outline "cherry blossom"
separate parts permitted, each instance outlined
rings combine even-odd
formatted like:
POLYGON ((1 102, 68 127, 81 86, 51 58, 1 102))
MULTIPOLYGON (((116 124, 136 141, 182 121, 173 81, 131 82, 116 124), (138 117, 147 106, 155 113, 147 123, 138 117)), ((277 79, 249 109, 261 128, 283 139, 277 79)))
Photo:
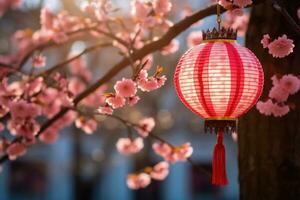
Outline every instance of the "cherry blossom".
POLYGON ((293 45, 293 40, 286 38, 288 37, 284 34, 283 36, 279 37, 273 41, 268 45, 269 51, 269 52, 273 57, 278 58, 282 58, 288 55, 293 52, 294 44, 293 45))
POLYGON ((294 94, 299 91, 300 87, 300 82, 299 78, 291 74, 286 75, 282 76, 281 80, 280 78, 280 83, 279 83, 284 89, 285 90, 290 94, 294 94))
POLYGON ((144 3, 139 0, 135 0, 131 2, 131 6, 132 6, 131 12, 132 16, 134 16, 136 20, 140 21, 141 22, 145 21, 149 14, 151 10, 151 7, 150 7, 144 3))
POLYGON ((137 90, 135 82, 130 79, 125 79, 124 77, 121 81, 117 81, 114 87, 115 90, 117 95, 119 95, 123 97, 132 97, 136 95, 137 90))
POLYGON ((269 34, 265 34, 263 37, 262 41, 261 39, 261 43, 263 46, 263 48, 267 48, 270 42, 270 38, 269 34))
POLYGON ((203 40, 202 35, 202 31, 194 31, 190 33, 187 38, 187 44, 188 48, 190 48, 200 44, 202 41, 203 40))
POLYGON ((143 91, 150 92, 148 91, 156 90, 158 87, 158 82, 156 78, 152 77, 151 77, 147 79, 142 79, 138 81, 138 88, 142 90, 143 91))
POLYGON ((287 100, 289 96, 289 94, 281 84, 279 84, 274 86, 273 86, 269 92, 269 97, 274 99, 279 102, 283 102, 287 100))
POLYGON ((111 106, 112 106, 113 109, 119 108, 124 106, 126 101, 125 98, 119 95, 113 95, 115 96, 108 97, 106 100, 107 103, 111 106))
POLYGON ((7 148, 7 150, 6 151, 8 155, 10 160, 15 160, 16 158, 25 154, 27 150, 27 148, 24 144, 17 142, 12 144, 7 148))
POLYGON ((35 79, 34 79, 26 84, 26 86, 25 93, 29 95, 30 96, 37 94, 43 89, 44 83, 44 79, 43 77, 39 77, 35 79))
POLYGON ((159 88, 163 86, 167 80, 167 78, 165 75, 163 76, 155 78, 157 79, 157 88, 159 88))
POLYGON ((27 101, 21 100, 19 101, 11 102, 9 106, 12 117, 12 118, 17 119, 31 118, 35 118, 37 116, 41 114, 40 106, 39 108, 36 104, 25 102, 27 101))
POLYGON ((0 16, 1 16, 5 13, 8 8, 12 8, 15 9, 19 7, 21 5, 22 1, 23 0, 4 0, 0 1, 0 16))
POLYGON ((179 48, 179 44, 178 40, 173 39, 170 43, 161 50, 161 52, 163 55, 167 55, 175 53, 179 48))
POLYGON ((165 143, 153 143, 152 147, 155 153, 165 158, 165 157, 169 156, 172 152, 172 147, 165 143))
POLYGON ((253 3, 252 0, 234 0, 233 3, 238 6, 243 8, 244 7, 245 7, 252 4, 253 3))
POLYGON ((280 105, 277 103, 273 105, 273 109, 272 112, 275 117, 281 117, 287 114, 290 110, 289 106, 285 105, 280 105))
POLYGON ((169 12, 170 12, 170 11, 172 7, 172 2, 171 4, 170 0, 153 0, 153 5, 154 11, 158 14, 163 15, 169 12))
POLYGON ((145 173, 141 173, 137 174, 129 174, 127 178, 127 183, 128 187, 135 190, 138 189, 147 187, 151 182, 151 178, 149 174, 145 173))
POLYGON ((161 162, 157 164, 153 167, 151 172, 150 173, 151 178, 157 180, 163 180, 168 176, 169 172, 169 164, 167 162, 163 161, 164 162, 161 162))
POLYGON ((8 121, 7 127, 11 134, 17 136, 22 136, 27 139, 32 140, 34 140, 34 137, 38 132, 40 128, 40 126, 38 122, 36 120, 29 118, 30 119, 25 119, 21 120, 17 119, 12 119, 8 121))
POLYGON ((47 8, 43 8, 41 11, 40 20, 42 28, 43 29, 47 30, 51 30, 53 28, 54 18, 54 14, 50 12, 47 8))
POLYGON ((273 111, 274 105, 271 99, 268 99, 266 102, 260 101, 257 102, 256 107, 260 113, 266 115, 266 116, 270 116, 271 115, 273 111))
POLYGON ((270 116, 272 114, 276 117, 281 117, 287 114, 290 110, 289 106, 281 103, 273 103, 271 99, 269 99, 265 102, 259 101, 256 106, 260 113, 266 115, 266 116, 270 116))
POLYGON ((150 91, 155 90, 161 87, 166 83, 164 82, 168 79, 164 76, 160 76, 159 78, 159 74, 161 73, 162 69, 163 68, 159 67, 156 69, 156 73, 154 76, 148 77, 148 74, 146 70, 141 70, 137 78, 138 88, 145 92, 149 92, 150 91))
POLYGON ((80 117, 76 119, 75 122, 76 127, 82 129, 85 133, 90 134, 92 134, 95 130, 96 132, 97 126, 97 121, 96 121, 93 119, 88 119, 84 117, 80 117))
POLYGON ((98 113, 106 115, 112 115, 113 111, 113 109, 108 105, 104 105, 106 106, 100 106, 97 110, 98 113))
POLYGON ((86 64, 82 58, 80 58, 73 60, 70 64, 71 68, 71 72, 74 76, 75 75, 82 77, 84 80, 89 81, 90 81, 92 77, 92 72, 87 69, 86 64))
POLYGON ((227 12, 225 16, 225 19, 223 23, 225 27, 229 28, 229 27, 237 30, 238 32, 238 36, 244 36, 247 30, 249 21, 249 15, 248 13, 244 13, 244 14, 240 16, 241 15, 236 15, 236 13, 232 12, 227 12))
POLYGON ((186 159, 190 157, 193 151, 193 149, 190 144, 191 143, 186 143, 179 146, 173 147, 165 143, 158 143, 160 144, 154 143, 152 147, 155 152, 159 155, 161 156, 167 161, 174 163, 178 161, 186 161, 186 159))
POLYGON ((155 125, 155 122, 153 118, 149 117, 150 118, 145 118, 139 121, 138 126, 135 127, 135 128, 139 134, 143 137, 147 137, 149 134, 153 129, 155 125))
POLYGON ((116 144, 117 150, 121 153, 125 155, 134 154, 140 152, 141 150, 144 146, 143 139, 139 137, 134 139, 126 138, 121 138, 118 140, 116 144))
POLYGON ((43 132, 42 133, 39 137, 40 141, 41 141, 47 144, 51 144, 56 142, 58 138, 58 130, 54 127, 52 126, 48 128, 43 132))
POLYGON ((41 55, 35 55, 32 59, 32 63, 33 67, 40 68, 40 67, 44 67, 46 63, 46 57, 45 57, 41 55))
POLYGON ((166 158, 165 159, 170 161, 171 162, 184 161, 192 155, 193 149, 190 144, 191 143, 186 143, 184 144, 183 144, 179 146, 174 149, 173 148, 173 153, 166 158))
POLYGON ((128 100, 128 104, 131 106, 135 106, 133 105, 137 104, 140 99, 138 96, 132 96, 134 97, 129 97, 128 100))
POLYGON ((244 15, 244 13, 243 9, 236 8, 236 9, 231 10, 230 13, 234 16, 239 16, 239 17, 244 15))

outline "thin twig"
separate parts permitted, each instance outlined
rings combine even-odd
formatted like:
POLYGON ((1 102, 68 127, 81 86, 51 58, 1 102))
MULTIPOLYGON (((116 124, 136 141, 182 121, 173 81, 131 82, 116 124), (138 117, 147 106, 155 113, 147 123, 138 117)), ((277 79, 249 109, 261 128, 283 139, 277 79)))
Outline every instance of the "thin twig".
POLYGON ((281 6, 277 0, 273 0, 273 5, 274 9, 281 13, 282 15, 289 24, 292 29, 296 32, 299 37, 300 35, 300 27, 291 16, 283 6, 281 6))
POLYGON ((110 43, 102 43, 91 46, 85 49, 80 53, 60 63, 50 68, 49 69, 42 72, 35 76, 43 76, 48 75, 52 73, 62 67, 68 64, 82 56, 88 53, 98 49, 102 47, 106 47, 112 44, 110 43))
MULTIPOLYGON (((54 41, 50 41, 50 42, 43 44, 37 46, 33 48, 23 57, 19 63, 17 68, 18 68, 20 71, 27 62, 29 58, 33 55, 35 51, 41 51, 45 49, 46 48, 57 45, 54 41)), ((87 32, 95 29, 98 25, 97 23, 97 25, 89 27, 87 27, 73 31, 66 33, 69 36, 75 35, 82 32, 87 32)))

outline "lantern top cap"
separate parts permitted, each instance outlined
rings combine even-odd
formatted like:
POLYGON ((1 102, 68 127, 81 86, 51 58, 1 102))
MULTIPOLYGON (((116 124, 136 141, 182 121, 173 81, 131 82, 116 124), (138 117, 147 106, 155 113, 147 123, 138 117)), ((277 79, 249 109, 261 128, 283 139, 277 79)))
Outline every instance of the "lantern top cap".
POLYGON ((203 31, 203 41, 216 40, 220 39, 225 40, 236 40, 237 38, 237 31, 231 28, 225 28, 223 27, 220 29, 213 28, 212 30, 203 31))

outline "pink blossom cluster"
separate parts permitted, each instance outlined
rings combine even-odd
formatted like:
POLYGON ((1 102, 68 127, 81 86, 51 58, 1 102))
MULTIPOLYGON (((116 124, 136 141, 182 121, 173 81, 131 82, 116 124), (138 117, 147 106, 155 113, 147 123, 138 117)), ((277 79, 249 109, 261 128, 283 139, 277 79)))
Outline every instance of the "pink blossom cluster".
POLYGON ((159 20, 163 20, 162 17, 169 13, 171 11, 172 5, 171 1, 169 0, 154 0, 150 3, 145 2, 140 0, 133 0, 132 3, 132 8, 131 13, 132 15, 138 22, 146 24, 148 26, 153 26, 163 22, 159 20))
POLYGON ((191 156, 193 152, 193 148, 191 147, 190 143, 185 143, 179 146, 174 147, 169 145, 169 144, 160 142, 162 143, 154 143, 152 146, 153 149, 155 153, 163 157, 165 160, 170 162, 173 163, 180 161, 185 161, 191 156))
MULTIPOLYGON (((37 30, 27 29, 19 30, 14 34, 13 39, 15 46, 14 52, 11 54, 6 56, 2 56, 1 59, 4 63, 19 64, 24 57, 28 54, 34 49, 51 41, 60 44, 75 38, 81 36, 81 33, 75 31, 81 30, 85 28, 93 26, 93 22, 88 18, 83 19, 79 17, 72 15, 65 11, 63 11, 57 14, 51 12, 46 8, 42 8, 40 18, 41 28, 37 30)), ((41 67, 45 65, 45 57, 40 55, 35 55, 32 60, 33 67, 41 67)), ((0 7, 1 10, 1 4, 0 7)))
POLYGON ((127 184, 129 188, 134 189, 138 189, 147 187, 151 182, 151 179, 155 180, 159 180, 159 181, 163 180, 168 176, 169 172, 169 165, 167 162, 163 161, 152 167, 147 167, 141 172, 129 174, 127 178, 127 184))
MULTIPOLYGON (((51 97, 53 97, 60 106, 63 104, 69 104, 68 98, 64 92, 65 90, 64 85, 56 85, 57 88, 62 87, 58 89, 46 86, 42 77, 40 77, 33 79, 26 79, 10 82, 6 78, 2 79, 0 86, 0 100, 1 104, 0 109, 0 117, 9 116, 9 118, 6 125, 1 124, 2 128, 2 132, 6 128, 9 130, 10 134, 20 139, 12 143, 7 139, 5 137, 1 138, 1 143, 7 145, 2 145, 1 152, 2 153, 6 152, 12 160, 19 156, 24 154, 28 145, 34 144, 36 135, 37 135, 40 129, 40 125, 36 118, 43 116, 48 117, 54 115, 55 110, 52 109, 55 101, 51 101, 51 97), (55 97, 50 96, 55 94, 55 97)), ((57 113, 61 109, 56 109, 57 113)), ((67 120, 62 123, 67 123, 67 120)))
POLYGON ((244 13, 242 9, 234 9, 225 13, 225 18, 223 23, 224 25, 224 27, 229 27, 234 29, 238 31, 238 36, 245 36, 245 34, 248 28, 249 19, 249 15, 248 13, 244 13))
POLYGON ((130 138, 120 138, 117 143, 116 145, 117 149, 120 153, 125 154, 125 155, 138 153, 144 147, 143 138, 146 138, 153 129, 155 125, 155 122, 153 118, 149 117, 148 118, 144 118, 139 121, 138 124, 135 124, 133 125, 138 134, 143 137, 138 137, 134 139, 130 138))
POLYGON ((253 3, 252 0, 232 0, 234 1, 226 0, 220 0, 219 3, 221 5, 225 8, 228 9, 233 8, 231 7, 236 6, 242 8, 243 8, 252 4, 253 3))
POLYGON ((199 45, 202 41, 203 40, 202 31, 194 31, 190 33, 187 38, 187 44, 188 48, 191 48, 197 45, 199 45))
MULTIPOLYGON (((9 116, 6 126, 1 123, 1 131, 4 131, 6 127, 12 135, 19 139, 14 143, 3 137, 0 141, 3 144, 1 148, 1 153, 8 153, 10 159, 14 159, 21 155, 25 154, 27 147, 35 143, 35 139, 39 133, 39 139, 46 143, 52 143, 57 140, 59 131, 65 127, 75 122, 75 126, 81 129, 88 134, 92 134, 97 128, 97 123, 95 119, 82 116, 74 111, 69 111, 40 133, 41 126, 38 119, 43 118, 50 119, 56 115, 64 107, 73 107, 73 98, 87 87, 87 83, 91 78, 91 72, 86 68, 85 63, 80 58, 70 63, 70 73, 73 77, 69 79, 57 73, 52 74, 46 77, 36 76, 29 77, 27 76, 20 77, 23 79, 15 80, 10 80, 7 78, 3 78, 0 84, 0 117, 9 116)), ((80 102, 80 105, 94 109, 105 103, 105 98, 102 93, 108 88, 105 85, 100 87, 93 93, 80 102)), ((43 60, 45 58, 35 58, 43 60)))
POLYGON ((300 80, 298 77, 291 74, 287 74, 289 75, 284 75, 280 78, 278 78, 275 74, 272 78, 273 86, 269 92, 269 98, 266 102, 259 101, 256 106, 260 113, 261 113, 268 116, 273 114, 276 117, 280 117, 286 115, 290 110, 290 108, 287 102, 289 95, 292 95, 296 93, 300 90, 300 80))
MULTIPOLYGON (((145 43, 155 40, 158 38, 172 26, 173 26, 173 23, 167 19, 167 14, 171 11, 172 5, 171 0, 156 0, 150 1, 136 0, 132 0, 131 3, 131 19, 134 25, 133 27, 127 27, 127 30, 121 29, 118 33, 115 34, 117 37, 122 38, 122 41, 118 40, 114 40, 113 44, 124 54, 126 54, 133 49, 139 49, 143 47, 145 43), (152 34, 148 35, 150 30, 152 34)), ((160 52, 164 55, 171 54, 177 51, 179 47, 179 44, 177 40, 172 40, 168 46, 164 47, 160 52)))
POLYGON ((134 139, 126 138, 121 138, 118 140, 116 144, 117 150, 121 153, 125 155, 134 154, 140 152, 140 151, 144 146, 143 139, 140 137, 138 137, 134 139))
MULTIPOLYGON (((120 80, 115 83, 114 88, 115 92, 106 95, 106 103, 104 106, 100 106, 97 111, 101 114, 111 115, 113 113, 113 109, 115 109, 123 107, 127 104, 131 106, 135 105, 140 99, 139 96, 136 95, 138 90, 139 89, 145 92, 147 92, 158 89, 164 85, 167 78, 163 75, 164 76, 159 76, 160 72, 157 71, 154 75, 149 77, 148 74, 147 70, 143 69, 138 74, 136 79, 128 79, 124 78, 120 80)), ((142 132, 141 130, 138 131, 142 132)))
POLYGON ((285 34, 282 36, 272 41, 268 33, 265 35, 264 35, 261 41, 261 43, 263 46, 263 48, 268 48, 270 54, 275 58, 282 58, 287 56, 292 53, 295 46, 293 43, 293 40, 287 38, 287 37, 285 34))

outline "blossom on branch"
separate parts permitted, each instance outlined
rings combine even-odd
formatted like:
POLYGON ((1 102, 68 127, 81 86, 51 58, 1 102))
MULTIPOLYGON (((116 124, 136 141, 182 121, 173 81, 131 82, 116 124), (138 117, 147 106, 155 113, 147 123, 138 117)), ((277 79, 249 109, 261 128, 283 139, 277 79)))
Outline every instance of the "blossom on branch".
POLYGON ((151 182, 151 178, 149 174, 145 173, 140 173, 138 174, 129 174, 127 177, 127 184, 130 189, 136 189, 134 190, 147 187, 151 182))
POLYGON ((80 117, 75 120, 75 125, 76 127, 81 129, 87 134, 91 134, 96 131, 97 127, 97 121, 93 119, 88 119, 84 117, 80 117))
POLYGON ((126 79, 124 77, 121 81, 117 81, 114 87, 115 90, 117 95, 119 95, 123 97, 131 97, 135 96, 136 92, 137 92, 136 83, 130 79, 126 79))
POLYGON ((114 95, 112 96, 107 98, 106 101, 108 104, 109 105, 114 109, 122 107, 125 105, 126 99, 123 97, 119 95, 114 95))
POLYGON ((172 2, 171 4, 170 0, 153 0, 153 8, 156 13, 160 15, 164 15, 171 11, 172 6, 172 2))
POLYGON ((242 8, 252 4, 253 3, 252 0, 233 0, 233 4, 242 8))
POLYGON ((145 118, 139 121, 138 126, 135 126, 136 131, 143 137, 144 137, 144 138, 148 136, 151 131, 152 131, 155 126, 155 122, 153 118, 149 117, 150 118, 145 118))
POLYGON ((163 161, 152 167, 147 167, 142 170, 142 172, 134 173, 128 175, 127 178, 127 184, 130 189, 139 189, 147 187, 151 182, 151 179, 162 181, 163 180, 168 176, 169 172, 169 165, 167 162, 163 161))
POLYGON ((154 143, 152 146, 152 147, 156 154, 160 155, 161 156, 167 161, 174 163, 178 161, 185 161, 192 155, 193 149, 190 144, 191 143, 186 143, 179 146, 174 147, 169 145, 170 144, 162 143, 154 143))
POLYGON ((27 147, 23 144, 18 142, 14 142, 16 143, 11 144, 7 149, 6 151, 8 155, 10 160, 15 160, 16 158, 25 154, 27 150, 27 147))
POLYGON ((294 47, 293 40, 286 38, 288 37, 284 34, 283 36, 279 37, 273 41, 268 45, 269 53, 275 58, 282 58, 289 55, 289 54, 293 52, 294 47))
POLYGON ((167 55, 175 53, 179 48, 179 41, 174 39, 166 46, 162 48, 164 49, 161 50, 162 55, 167 55))
POLYGON ((269 34, 265 34, 263 37, 262 41, 261 39, 261 43, 263 46, 263 48, 267 48, 270 43, 270 38, 269 34))
POLYGON ((144 145, 143 140, 141 137, 139 137, 134 139, 126 138, 121 138, 117 141, 116 146, 118 151, 123 154, 125 155, 134 154, 140 152, 142 148, 143 150, 144 145))
POLYGON ((187 44, 188 48, 190 48, 200 44, 201 43, 203 39, 202 35, 202 31, 194 31, 190 33, 187 38, 187 44))
POLYGON ((169 166, 168 162, 162 161, 164 162, 161 162, 155 165, 152 169, 150 173, 151 178, 157 180, 163 180, 168 176, 169 172, 169 166))

